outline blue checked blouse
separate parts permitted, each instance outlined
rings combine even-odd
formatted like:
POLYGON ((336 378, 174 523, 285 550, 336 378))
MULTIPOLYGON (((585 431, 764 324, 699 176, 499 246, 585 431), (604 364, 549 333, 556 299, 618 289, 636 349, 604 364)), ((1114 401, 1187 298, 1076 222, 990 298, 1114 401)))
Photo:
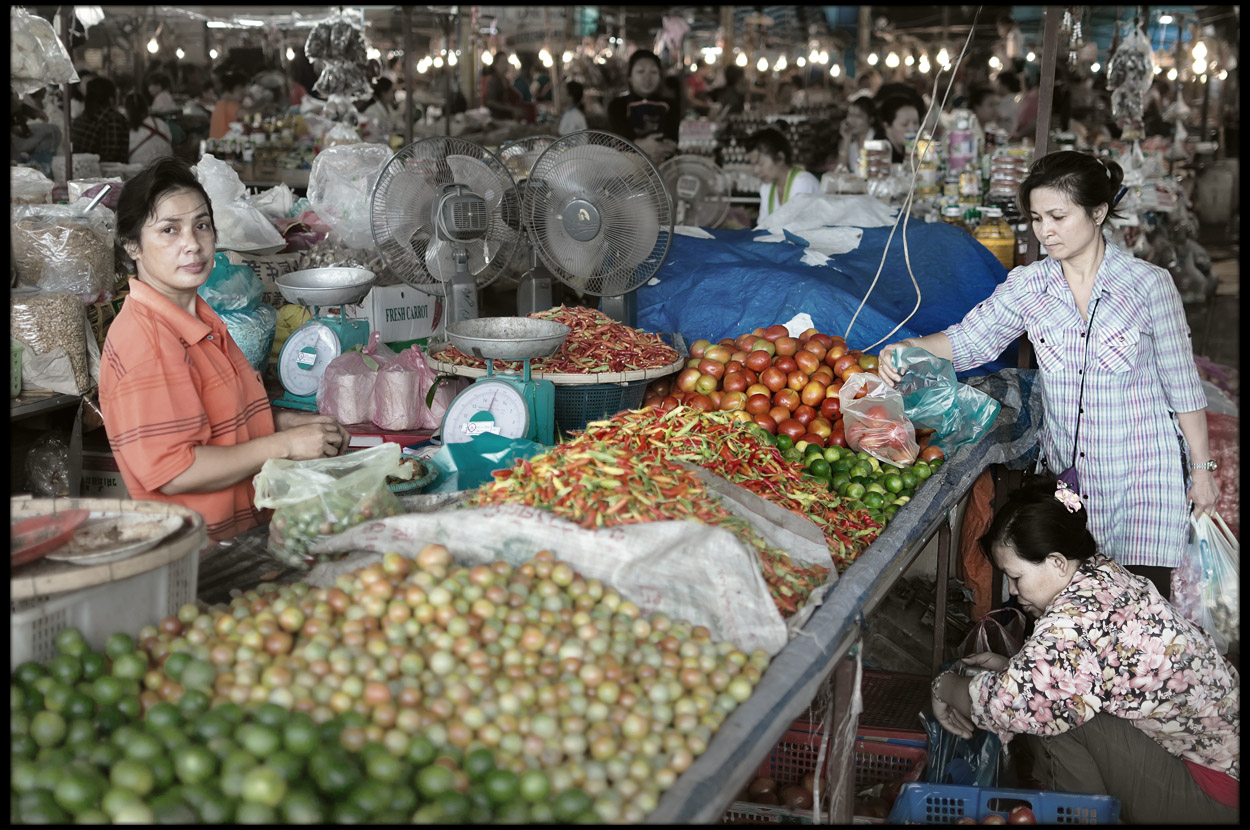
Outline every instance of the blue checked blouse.
POLYGON ((1175 414, 1205 409, 1207 404, 1193 357, 1191 337, 1179 294, 1168 271, 1143 261, 1108 243, 1086 310, 1093 313, 1093 331, 1080 313, 1058 261, 1047 259, 1012 270, 1004 282, 960 322, 945 331, 952 344, 955 371, 969 370, 992 360, 1025 331, 1035 350, 1043 388, 1044 418, 1040 451, 1055 474, 1076 463, 1083 503, 1089 511, 1089 527, 1102 552, 1124 565, 1178 567, 1188 538, 1188 478, 1182 453, 1184 442, 1175 414), (1077 456, 1072 458, 1082 377, 1086 375, 1077 456))

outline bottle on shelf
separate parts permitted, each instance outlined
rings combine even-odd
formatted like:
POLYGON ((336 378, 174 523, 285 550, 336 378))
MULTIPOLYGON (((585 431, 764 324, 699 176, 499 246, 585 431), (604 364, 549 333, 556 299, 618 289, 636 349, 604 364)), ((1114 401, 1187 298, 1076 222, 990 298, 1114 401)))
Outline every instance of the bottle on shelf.
POLYGON ((1016 252, 1016 237, 1011 227, 1003 218, 1001 207, 985 206, 982 211, 983 219, 974 232, 974 237, 992 253, 1009 270, 1015 266, 1016 252))
POLYGON ((958 205, 947 205, 942 208, 942 221, 946 223, 962 229, 966 232, 971 233, 970 228, 963 218, 963 212, 958 205))

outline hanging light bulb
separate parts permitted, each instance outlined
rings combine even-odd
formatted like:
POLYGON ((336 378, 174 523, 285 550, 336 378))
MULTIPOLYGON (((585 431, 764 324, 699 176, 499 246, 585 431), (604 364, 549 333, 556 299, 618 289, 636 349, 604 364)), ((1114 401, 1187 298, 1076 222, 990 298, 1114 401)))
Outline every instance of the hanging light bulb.
POLYGON ((213 48, 209 50, 209 55, 210 59, 215 60, 217 59, 219 54, 217 48, 213 48))
POLYGON ((1163 69, 1161 65, 1156 64, 1154 68, 1154 74, 1158 75, 1162 73, 1163 69))
POLYGON ((484 51, 481 58, 482 62, 485 66, 491 66, 494 61, 494 57, 492 53, 488 51, 484 51))
POLYGON ((158 42, 154 36, 147 44, 147 49, 149 53, 156 54, 159 50, 160 47, 158 42))
POLYGON ((1168 71, 1167 75, 1168 81, 1176 81, 1178 77, 1178 72, 1177 68, 1173 67, 1168 71))
POLYGON ((748 59, 745 52, 740 52, 735 60, 736 65, 740 67, 746 67, 748 63, 748 59))
POLYGON ((899 56, 894 52, 890 52, 885 61, 887 67, 892 68, 898 68, 900 61, 899 56))
POLYGON ((823 65, 828 63, 829 59, 829 55, 827 50, 822 50, 820 54, 820 63, 823 65))
POLYGON ((997 56, 991 56, 989 59, 988 64, 991 68, 997 70, 1002 67, 1001 61, 999 60, 997 56))
POLYGON ((287 60, 291 61, 295 59, 295 53, 292 47, 288 46, 285 53, 287 60))
POLYGON ((185 57, 185 51, 180 47, 176 49, 176 58, 181 59, 185 57))
POLYGON ((762 73, 766 71, 768 67, 767 59, 763 57, 760 57, 757 63, 757 70, 762 73))
POLYGON ((1169 14, 1164 14, 1159 17, 1159 23, 1163 25, 1167 25, 1173 23, 1173 17, 1169 14))
POLYGON ((1227 76, 1227 70, 1221 70, 1217 77, 1222 81, 1226 80, 1227 76))
POLYGON ((573 53, 567 50, 562 54, 562 59, 563 63, 570 63, 573 59, 573 53))
POLYGON ((1091 66, 1091 71, 1096 74, 1100 71, 1101 67, 1100 63, 1095 62, 1091 66))
POLYGON ((1204 60, 1196 59, 1193 64, 1193 70, 1195 75, 1203 75, 1207 70, 1207 64, 1204 60))
POLYGON ((807 61, 804 57, 800 55, 796 60, 796 66, 801 68, 806 67, 807 61))
POLYGON ((922 56, 919 64, 918 69, 922 74, 926 74, 930 71, 931 67, 929 62, 926 56, 922 56))
POLYGON ((1196 62, 1205 59, 1208 53, 1207 48, 1204 42, 1200 40, 1201 41, 1196 42, 1192 49, 1192 56, 1196 62))
POLYGON ((425 74, 428 70, 428 65, 423 61, 418 63, 416 69, 419 74, 425 74))
POLYGON ((433 64, 434 68, 442 68, 444 64, 444 60, 440 55, 434 58, 433 64))
POLYGON ((830 71, 831 76, 836 78, 840 76, 841 72, 840 65, 836 63, 834 63, 830 71))
POLYGON ((539 55, 539 59, 545 64, 552 60, 551 54, 550 53, 546 46, 545 46, 540 49, 539 55))
POLYGON ((787 66, 787 62, 784 55, 779 57, 774 67, 774 71, 783 71, 787 66))
POLYGON ((809 54, 808 59, 813 63, 819 62, 819 53, 814 47, 809 54))
MULTIPOLYGON (((519 69, 521 64, 519 59, 515 53, 509 56, 509 63, 515 68, 519 69)), ((611 55, 611 50, 607 50, 608 57, 611 55)))
POLYGON ((1036 61, 1036 53, 1032 51, 1029 51, 1026 56, 1026 61, 1031 63, 1036 61))
POLYGON ((450 52, 447 57, 447 64, 450 66, 455 66, 459 60, 454 52, 450 52))
POLYGON ((706 64, 711 65, 715 65, 717 58, 716 52, 706 52, 703 58, 706 64))
POLYGON ((867 61, 868 65, 873 66, 877 65, 879 59, 877 54, 874 52, 868 56, 867 61))
POLYGON ((949 65, 950 61, 949 53, 945 47, 942 47, 937 56, 937 63, 945 68, 949 65))

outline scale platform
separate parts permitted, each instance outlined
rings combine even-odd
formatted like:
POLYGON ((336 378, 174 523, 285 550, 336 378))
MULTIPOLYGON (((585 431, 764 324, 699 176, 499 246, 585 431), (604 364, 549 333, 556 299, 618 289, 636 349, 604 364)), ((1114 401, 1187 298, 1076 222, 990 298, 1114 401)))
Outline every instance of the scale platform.
POLYGON ((487 373, 458 395, 448 408, 444 418, 441 432, 443 443, 464 443, 485 432, 490 432, 509 438, 523 438, 547 445, 554 444, 554 385, 549 381, 532 379, 529 360, 549 356, 558 350, 571 331, 568 326, 557 322, 520 317, 477 318, 447 324, 447 339, 463 353, 487 360, 487 373), (497 360, 523 360, 523 373, 495 373, 493 362, 497 360))
POLYGON ((316 394, 319 382, 330 362, 348 350, 368 345, 370 333, 368 320, 343 318, 341 306, 359 302, 366 296, 376 279, 374 272, 354 267, 327 267, 296 271, 277 278, 275 282, 282 295, 288 302, 312 308, 315 316, 294 332, 284 344, 279 356, 278 371, 285 393, 273 405, 309 411, 317 411, 316 394))

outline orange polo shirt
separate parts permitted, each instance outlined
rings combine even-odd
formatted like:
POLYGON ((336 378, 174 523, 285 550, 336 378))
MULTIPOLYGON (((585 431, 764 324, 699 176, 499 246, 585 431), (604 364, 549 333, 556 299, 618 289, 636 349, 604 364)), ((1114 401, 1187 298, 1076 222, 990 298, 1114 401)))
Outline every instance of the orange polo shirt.
POLYGON ((167 496, 159 490, 191 466, 196 446, 234 446, 276 432, 270 404, 261 379, 230 336, 223 322, 202 298, 197 297, 195 318, 139 279, 131 279, 129 296, 108 332, 101 357, 99 389, 101 411, 113 453, 132 499, 175 503, 201 513, 211 540, 226 539, 267 521, 269 512, 254 508, 254 489, 250 478, 221 491, 167 496))

